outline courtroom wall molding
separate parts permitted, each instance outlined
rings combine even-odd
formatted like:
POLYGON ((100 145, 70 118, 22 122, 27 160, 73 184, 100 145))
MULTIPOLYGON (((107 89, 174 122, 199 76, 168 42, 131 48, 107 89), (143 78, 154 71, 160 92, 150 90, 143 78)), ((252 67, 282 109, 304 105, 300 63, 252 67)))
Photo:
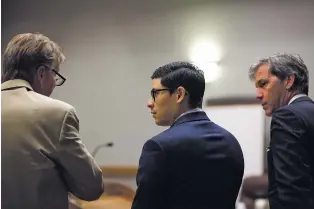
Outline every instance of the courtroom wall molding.
POLYGON ((238 96, 234 97, 235 96, 231 97, 223 97, 213 98, 207 99, 205 103, 207 107, 210 106, 217 106, 234 105, 243 105, 260 104, 260 103, 255 97, 251 96, 238 96))

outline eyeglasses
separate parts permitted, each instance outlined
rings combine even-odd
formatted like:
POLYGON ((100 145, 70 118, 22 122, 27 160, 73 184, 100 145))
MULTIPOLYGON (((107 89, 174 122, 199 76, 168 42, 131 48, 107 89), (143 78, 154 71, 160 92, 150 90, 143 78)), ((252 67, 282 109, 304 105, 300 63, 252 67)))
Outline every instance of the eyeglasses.
POLYGON ((64 77, 55 70, 53 68, 52 70, 56 75, 55 79, 56 83, 56 86, 60 86, 63 85, 66 80, 66 78, 64 77))
POLYGON ((164 91, 171 91, 171 89, 165 88, 161 89, 152 89, 151 92, 151 96, 154 101, 155 101, 156 97, 157 96, 159 92, 164 91))

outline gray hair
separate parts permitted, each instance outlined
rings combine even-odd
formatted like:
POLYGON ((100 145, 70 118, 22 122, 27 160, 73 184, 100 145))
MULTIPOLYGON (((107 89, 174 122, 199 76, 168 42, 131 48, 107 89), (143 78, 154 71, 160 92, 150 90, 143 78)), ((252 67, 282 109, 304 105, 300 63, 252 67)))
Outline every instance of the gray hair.
POLYGON ((295 91, 299 91, 307 95, 308 95, 309 83, 309 73, 307 68, 302 59, 299 55, 290 54, 286 53, 280 53, 270 57, 261 59, 255 64, 252 65, 249 70, 249 77, 251 80, 255 79, 256 72, 262 65, 267 64, 269 65, 270 73, 275 76, 282 80, 287 78, 292 75, 294 75, 295 79, 291 90, 295 91))
POLYGON ((65 59, 65 57, 60 46, 56 43, 51 40, 46 36, 42 34, 38 33, 25 33, 16 35, 8 44, 4 52, 3 57, 2 78, 2 82, 13 79, 23 79, 31 83, 33 79, 35 73, 37 69, 40 65, 50 65, 55 62, 59 66, 65 59))

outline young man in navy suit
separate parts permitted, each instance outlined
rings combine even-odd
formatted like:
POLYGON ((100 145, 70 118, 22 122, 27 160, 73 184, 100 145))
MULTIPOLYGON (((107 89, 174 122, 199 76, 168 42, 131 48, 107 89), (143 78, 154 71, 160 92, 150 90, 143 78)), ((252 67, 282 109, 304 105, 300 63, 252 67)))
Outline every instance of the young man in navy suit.
POLYGON ((309 81, 309 73, 307 68, 300 56, 289 54, 278 54, 271 57, 262 59, 251 67, 249 73, 251 78, 255 83, 257 91, 257 96, 267 116, 272 116, 270 145, 267 152, 268 162, 269 194, 269 204, 271 209, 314 209, 314 108, 314 102, 308 97, 309 81))
POLYGON ((230 133, 210 120, 201 108, 205 86, 205 81, 203 72, 193 65, 186 62, 174 62, 156 69, 152 76, 152 83, 151 98, 147 105, 157 126, 170 126, 170 128, 147 141, 144 145, 139 162, 139 167, 136 180, 138 186, 133 203, 132 209, 235 209, 235 204, 242 181, 244 169, 244 162, 242 150, 236 138, 230 133))

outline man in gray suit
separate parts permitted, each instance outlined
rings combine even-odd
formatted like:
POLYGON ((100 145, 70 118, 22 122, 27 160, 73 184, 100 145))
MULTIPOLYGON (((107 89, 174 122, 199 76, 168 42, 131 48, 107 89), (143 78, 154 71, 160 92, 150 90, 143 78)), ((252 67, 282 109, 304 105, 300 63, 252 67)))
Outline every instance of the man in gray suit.
POLYGON ((79 133, 79 121, 72 106, 49 97, 55 86, 60 86, 67 80, 59 73, 60 65, 65 59, 60 47, 44 35, 37 33, 28 33, 15 36, 9 43, 3 55, 2 82, 1 89, 2 122, 1 127, 2 148, 1 152, 2 164, 2 174, 1 182, 2 186, 1 197, 2 208, 11 209, 27 208, 36 209, 64 209, 68 208, 68 193, 72 193, 78 198, 89 201, 98 199, 103 192, 103 185, 102 172, 82 142, 79 133))

